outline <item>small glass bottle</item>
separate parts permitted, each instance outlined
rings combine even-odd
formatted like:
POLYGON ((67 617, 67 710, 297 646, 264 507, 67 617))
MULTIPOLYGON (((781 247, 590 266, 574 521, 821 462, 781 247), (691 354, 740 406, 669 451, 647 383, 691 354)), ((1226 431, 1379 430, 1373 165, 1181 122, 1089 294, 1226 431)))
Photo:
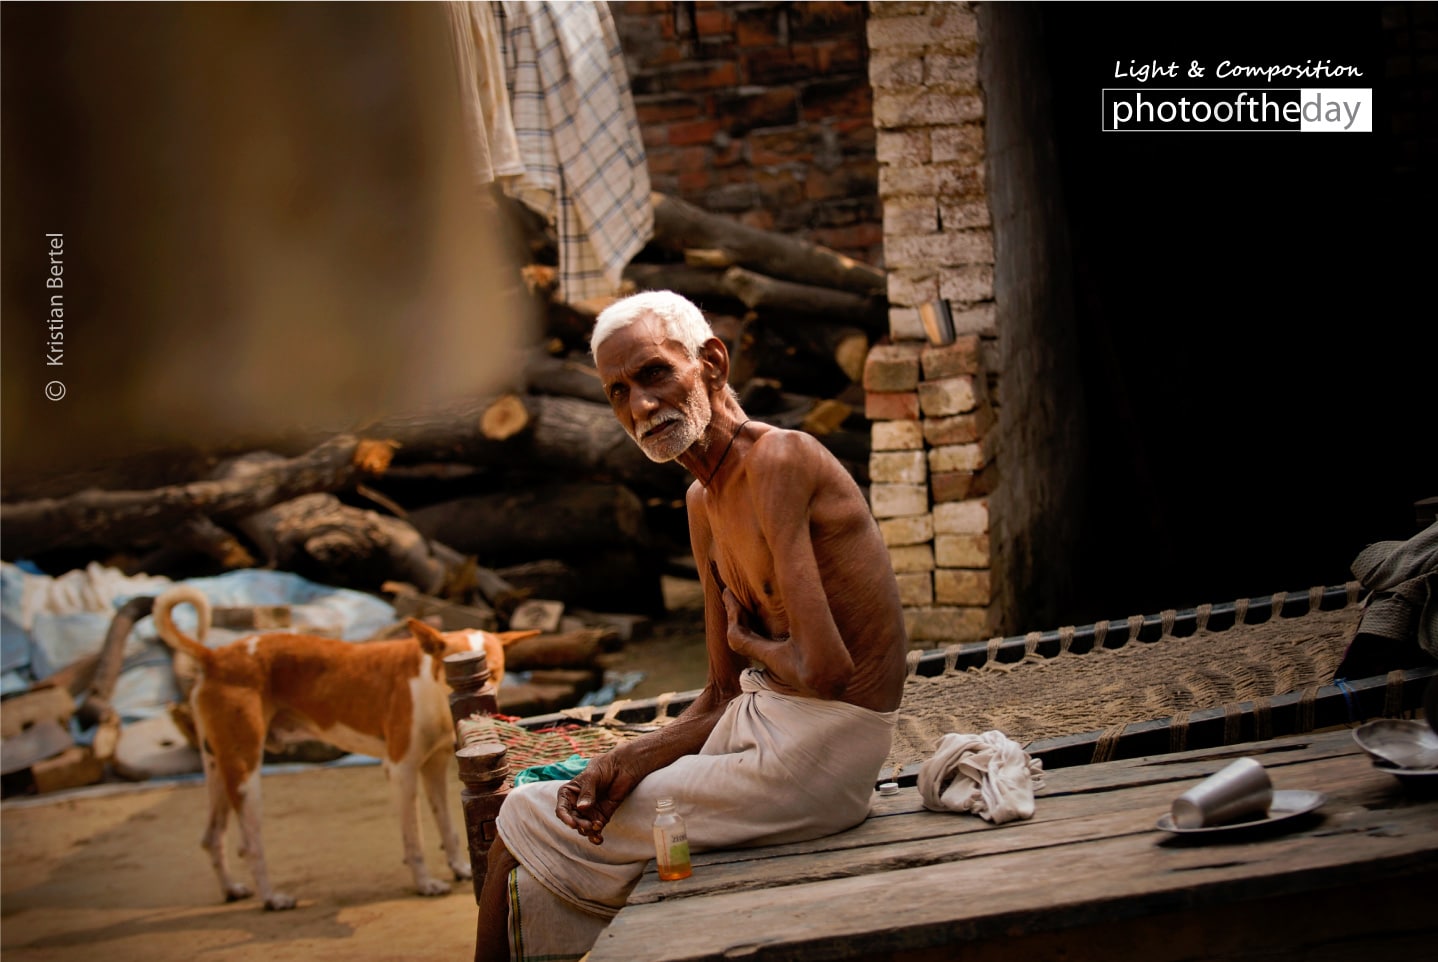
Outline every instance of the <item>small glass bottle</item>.
POLYGON ((677 812, 672 798, 665 797, 658 799, 653 830, 655 844, 658 874, 661 879, 667 881, 677 880, 689 877, 692 871, 686 830, 683 818, 677 812))

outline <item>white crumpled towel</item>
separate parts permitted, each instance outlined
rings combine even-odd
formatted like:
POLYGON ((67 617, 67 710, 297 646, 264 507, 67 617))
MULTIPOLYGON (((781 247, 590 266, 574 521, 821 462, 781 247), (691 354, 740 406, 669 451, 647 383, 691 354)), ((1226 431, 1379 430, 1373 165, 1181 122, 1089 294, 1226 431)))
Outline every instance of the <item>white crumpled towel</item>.
POLYGON ((934 754, 921 765, 916 783, 925 807, 937 811, 949 810, 975 814, 995 824, 1032 817, 1035 809, 1034 792, 1044 787, 1042 761, 1030 757, 1023 747, 995 729, 982 734, 948 733, 942 737, 934 754))

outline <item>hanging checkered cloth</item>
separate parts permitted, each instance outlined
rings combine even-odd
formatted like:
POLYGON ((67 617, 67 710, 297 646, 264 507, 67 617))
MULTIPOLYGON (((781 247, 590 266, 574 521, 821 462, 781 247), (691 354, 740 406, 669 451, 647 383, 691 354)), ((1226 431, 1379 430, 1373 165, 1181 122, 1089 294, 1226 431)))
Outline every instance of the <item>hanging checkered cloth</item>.
POLYGON ((539 0, 497 0, 494 7, 499 22, 510 104, 525 172, 509 192, 556 224, 559 246, 560 295, 571 302, 616 293, 624 267, 654 233, 646 160, 620 43, 606 2, 562 3, 539 0))

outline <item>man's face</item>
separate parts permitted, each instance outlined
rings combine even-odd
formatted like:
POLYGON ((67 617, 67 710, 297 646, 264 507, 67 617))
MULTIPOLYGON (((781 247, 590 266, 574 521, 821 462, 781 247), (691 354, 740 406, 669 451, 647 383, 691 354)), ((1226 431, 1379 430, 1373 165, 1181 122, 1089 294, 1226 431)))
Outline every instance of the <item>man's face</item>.
POLYGON ((658 322, 644 317, 605 339, 595 356, 597 369, 612 407, 620 423, 650 459, 660 463, 678 458, 703 436, 713 414, 702 376, 702 365, 676 341, 666 339, 658 322))

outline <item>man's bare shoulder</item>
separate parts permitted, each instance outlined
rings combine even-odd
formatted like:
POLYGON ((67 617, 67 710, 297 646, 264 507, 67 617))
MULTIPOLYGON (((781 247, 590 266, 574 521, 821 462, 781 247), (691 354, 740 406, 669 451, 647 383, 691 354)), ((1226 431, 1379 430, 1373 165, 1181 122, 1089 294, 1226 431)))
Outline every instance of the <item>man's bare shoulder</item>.
POLYGON ((774 427, 765 432, 755 443, 751 457, 750 473, 769 497, 789 501, 796 497, 809 499, 820 498, 829 508, 861 501, 867 511, 867 502, 849 470, 815 437, 805 432, 774 427))
POLYGON ((796 472, 812 473, 816 476, 842 467, 829 451, 814 437, 806 432, 765 425, 765 430, 757 437, 751 453, 750 470, 766 473, 781 472, 788 476, 796 472))

